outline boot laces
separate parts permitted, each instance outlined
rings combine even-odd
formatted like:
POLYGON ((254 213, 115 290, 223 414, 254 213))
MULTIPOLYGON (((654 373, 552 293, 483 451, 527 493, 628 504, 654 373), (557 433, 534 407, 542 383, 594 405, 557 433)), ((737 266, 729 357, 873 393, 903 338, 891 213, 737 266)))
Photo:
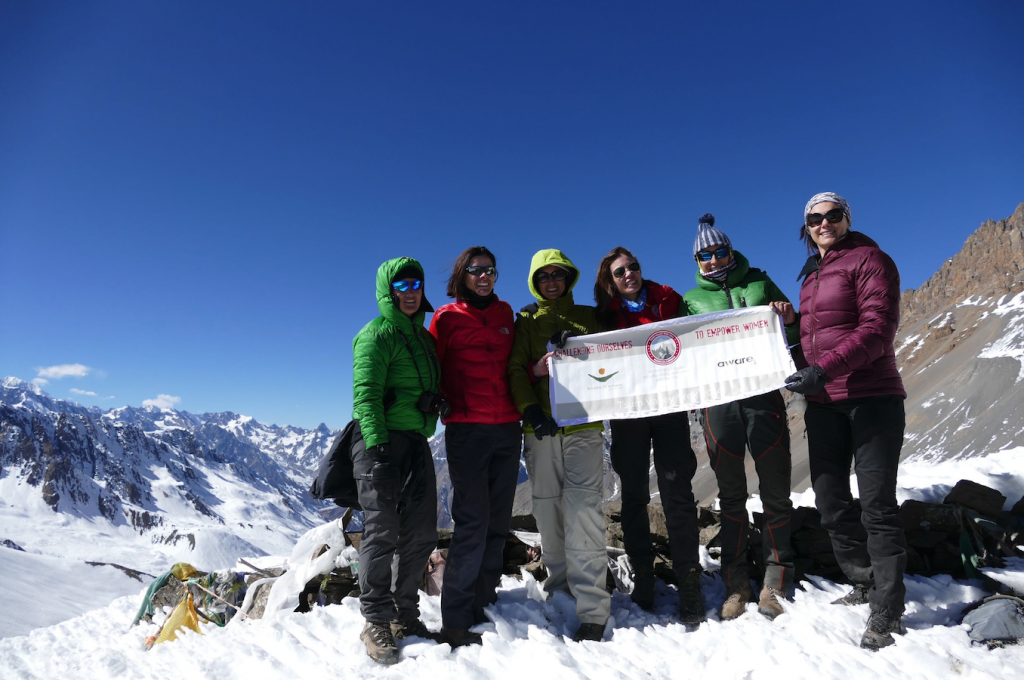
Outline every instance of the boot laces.
POLYGON ((371 623, 369 632, 375 644, 382 647, 392 647, 397 646, 389 624, 375 623, 371 623))

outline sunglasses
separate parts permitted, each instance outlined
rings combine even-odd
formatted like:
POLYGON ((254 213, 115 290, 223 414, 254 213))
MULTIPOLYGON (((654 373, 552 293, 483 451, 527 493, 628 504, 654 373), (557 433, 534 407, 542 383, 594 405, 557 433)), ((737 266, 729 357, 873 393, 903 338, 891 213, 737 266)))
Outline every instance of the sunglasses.
POLYGON ((713 257, 714 257, 720 260, 726 258, 730 253, 730 249, 727 247, 722 247, 712 251, 700 251, 697 253, 697 257, 700 261, 707 262, 711 261, 713 257))
POLYGON ((566 280, 569 272, 563 269, 559 269, 552 273, 542 271, 535 274, 535 281, 542 284, 547 282, 548 280, 561 281, 566 280))
POLYGON ((494 278, 497 274, 497 270, 495 266, 467 266, 465 271, 472 276, 478 277, 485 274, 494 278))
POLYGON ((396 281, 391 284, 392 288, 396 291, 402 292, 406 292, 410 290, 420 290, 423 285, 423 280, 406 281, 401 279, 400 281, 396 281))
POLYGON ((823 214, 817 213, 812 213, 807 215, 806 222, 807 226, 816 227, 820 225, 825 220, 832 224, 835 224, 841 221, 845 215, 843 208, 835 208, 823 214))
POLYGON ((612 273, 613 277, 617 279, 621 278, 624 276, 627 269, 632 272, 636 272, 640 271, 640 264, 635 261, 624 267, 619 267, 613 270, 612 273))

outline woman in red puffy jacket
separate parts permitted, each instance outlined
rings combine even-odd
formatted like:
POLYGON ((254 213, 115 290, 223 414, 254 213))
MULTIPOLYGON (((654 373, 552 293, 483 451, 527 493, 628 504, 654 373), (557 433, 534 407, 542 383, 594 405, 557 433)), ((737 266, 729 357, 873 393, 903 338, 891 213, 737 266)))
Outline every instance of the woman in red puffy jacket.
POLYGON ((869 604, 871 613, 860 646, 873 650, 893 643, 892 633, 902 632, 905 591, 903 579, 907 558, 907 548, 896 495, 897 469, 905 430, 904 387, 897 368, 893 344, 899 322, 900 280, 895 263, 871 238, 851 230, 851 209, 844 198, 828 191, 814 196, 805 206, 801 236, 811 254, 801 274, 800 321, 802 359, 795 357, 801 370, 787 379, 788 389, 808 396, 805 417, 811 478, 817 507, 822 515, 822 524, 829 532, 838 563, 854 585, 853 591, 833 603, 843 605, 869 604), (857 478, 861 506, 855 504, 850 487, 851 463, 857 478))
POLYGON ((456 261, 446 292, 457 301, 440 307, 433 315, 429 331, 435 336, 442 373, 441 392, 451 409, 444 421, 448 467, 453 489, 452 512, 455 528, 447 559, 441 597, 443 639, 454 646, 480 643, 480 635, 468 631, 473 625, 486 621, 483 608, 496 601, 496 588, 502 571, 504 543, 509 530, 522 444, 519 413, 512 399, 507 377, 507 361, 513 345, 514 316, 510 306, 496 297, 493 288, 498 275, 494 255, 485 246, 467 248, 456 261))
MULTIPOLYGON (((645 609, 652 609, 655 583, 647 506, 650 501, 649 475, 652 445, 661 502, 665 512, 671 553, 679 587, 680 619, 683 623, 697 624, 705 620, 700 584, 699 541, 695 500, 690 483, 698 465, 691 446, 687 412, 680 412, 642 418, 611 420, 612 441, 610 455, 613 468, 620 477, 622 502, 621 517, 625 548, 634 572, 633 601, 645 609)), ((671 288, 643 279, 639 262, 626 248, 616 247, 600 262, 595 288, 598 316, 605 330, 622 329, 679 317, 682 297, 671 288)))

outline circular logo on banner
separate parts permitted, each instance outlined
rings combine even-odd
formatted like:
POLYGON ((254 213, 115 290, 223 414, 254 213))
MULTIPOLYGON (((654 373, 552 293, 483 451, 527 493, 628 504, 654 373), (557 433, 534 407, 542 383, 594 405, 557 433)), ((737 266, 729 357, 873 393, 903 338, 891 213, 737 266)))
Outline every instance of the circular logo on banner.
POLYGON ((666 330, 661 330, 652 334, 649 338, 646 344, 646 351, 649 358, 652 362, 658 365, 667 365, 673 363, 680 355, 681 347, 676 335, 666 330))

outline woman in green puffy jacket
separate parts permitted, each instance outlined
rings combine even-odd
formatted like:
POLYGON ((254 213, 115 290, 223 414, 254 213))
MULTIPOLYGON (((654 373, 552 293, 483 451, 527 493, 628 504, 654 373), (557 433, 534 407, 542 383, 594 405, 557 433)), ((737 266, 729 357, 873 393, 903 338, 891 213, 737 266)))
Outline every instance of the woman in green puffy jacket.
POLYGON ((601 422, 561 427, 550 416, 548 344, 563 345, 567 335, 583 335, 599 331, 595 308, 575 304, 571 293, 579 277, 579 270, 561 251, 549 249, 534 254, 527 283, 538 304, 524 308, 516 320, 514 342, 508 365, 509 382, 516 407, 524 416, 524 454, 533 492, 533 511, 541 536, 543 560, 549 575, 544 583, 545 591, 566 590, 577 599, 576 613, 581 624, 573 639, 601 641, 610 611, 610 597, 605 588, 607 565, 605 542, 606 523, 602 507, 604 482, 604 449, 603 426, 601 422))
MULTIPOLYGON (((744 450, 749 448, 759 480, 759 488, 764 510, 762 527, 765 570, 764 584, 758 599, 758 611, 772 619, 783 612, 779 599, 784 599, 792 586, 794 570, 790 538, 790 520, 792 505, 790 497, 791 471, 790 441, 785 404, 779 390, 704 409, 700 414, 711 464, 716 474, 720 491, 722 530, 721 574, 727 588, 727 596, 720 612, 721 620, 739 617, 754 598, 747 566, 747 491, 744 450)), ((736 308, 768 305, 782 317, 788 342, 792 345, 799 341, 799 325, 791 303, 764 271, 751 267, 744 254, 734 250, 728 237, 714 226, 714 216, 706 213, 700 220, 693 250, 697 265, 696 286, 682 297, 689 314, 694 315, 736 308)))
POLYGON ((402 256, 381 264, 376 277, 376 295, 380 314, 357 334, 353 342, 353 418, 358 422, 351 451, 360 504, 364 514, 364 528, 359 557, 360 608, 367 622, 361 635, 370 657, 386 665, 399 661, 395 637, 434 637, 419 619, 418 588, 426 563, 436 544, 436 486, 433 462, 427 438, 433 434, 442 404, 438 396, 440 371, 433 338, 423 327, 425 313, 433 311, 424 294, 423 268, 417 260, 402 256), (392 558, 398 553, 397 574, 392 578, 392 558))

